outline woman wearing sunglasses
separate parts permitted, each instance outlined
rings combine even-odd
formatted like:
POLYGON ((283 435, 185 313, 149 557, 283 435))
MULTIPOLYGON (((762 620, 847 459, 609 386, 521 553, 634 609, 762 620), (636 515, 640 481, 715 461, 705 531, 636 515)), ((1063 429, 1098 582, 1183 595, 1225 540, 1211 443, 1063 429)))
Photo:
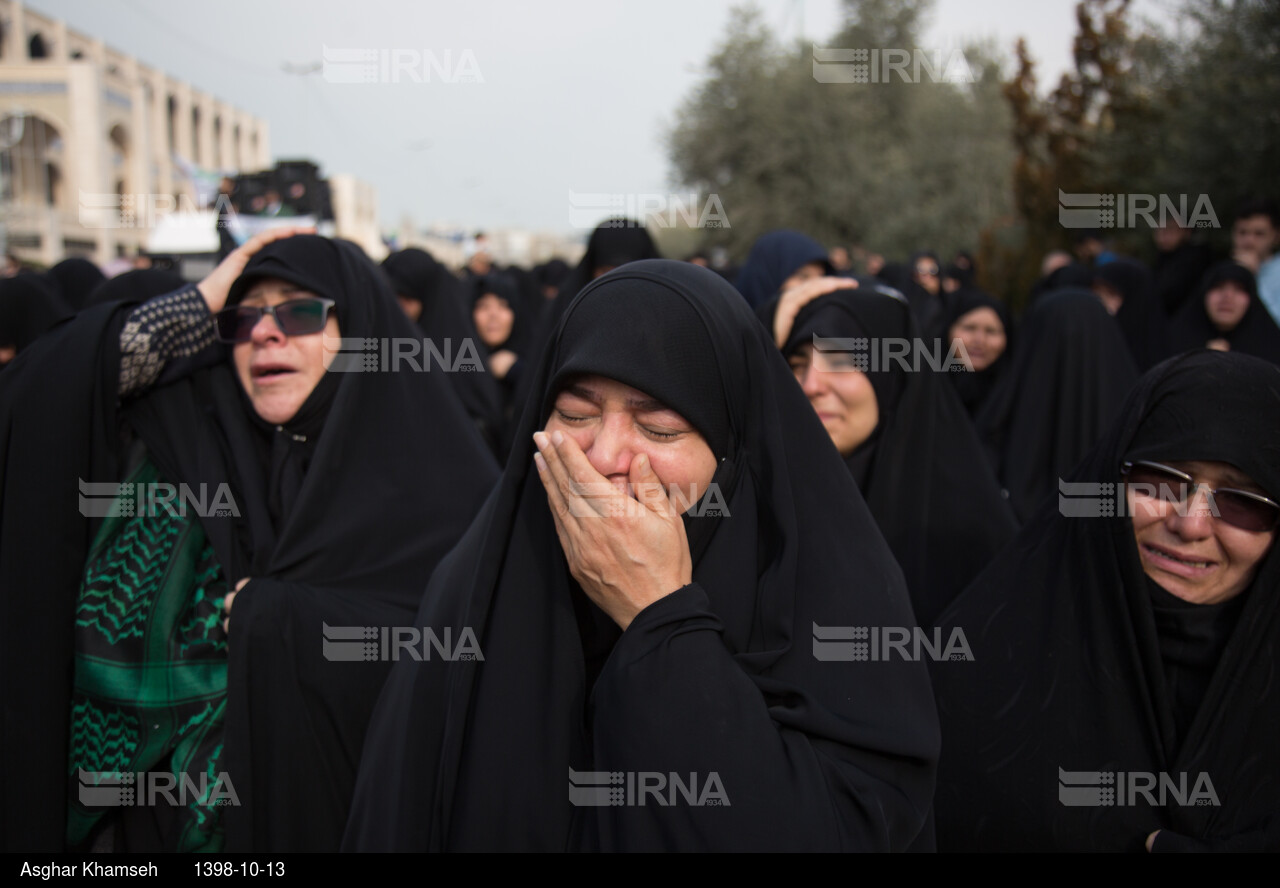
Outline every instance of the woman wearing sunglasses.
POLYGON ((1280 700, 1280 559, 1275 544, 1280 508, 1280 369, 1256 358, 1201 350, 1162 363, 1143 377, 1126 402, 1120 418, 1061 485, 1058 501, 1044 503, 1014 541, 940 619, 941 626, 963 628, 973 646, 974 663, 936 663, 934 675, 944 740, 936 809, 938 848, 973 850, 1280 850, 1280 700))
POLYGON ((287 231, 261 235, 230 255, 204 282, 139 304, 111 303, 87 309, 20 357, 0 389, 4 497, 0 538, 0 591, 6 612, 0 653, 7 678, 2 750, 11 763, 2 786, 4 842, 10 850, 333 850, 341 837, 369 711, 390 662, 364 662, 363 637, 410 623, 433 567, 461 535, 495 478, 496 468, 445 378, 387 358, 420 338, 376 269, 354 244, 287 231), (99 803, 118 773, 136 774, 135 787, 178 786, 166 804, 113 807, 99 803))

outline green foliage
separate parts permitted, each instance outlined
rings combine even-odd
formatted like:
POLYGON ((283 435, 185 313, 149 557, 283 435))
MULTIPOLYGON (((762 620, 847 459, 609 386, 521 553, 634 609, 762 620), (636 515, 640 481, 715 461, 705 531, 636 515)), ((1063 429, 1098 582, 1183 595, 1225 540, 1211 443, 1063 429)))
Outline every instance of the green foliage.
MULTIPOLYGON (((964 57, 978 79, 975 83, 934 82, 927 75, 912 83, 896 77, 885 83, 821 83, 814 78, 812 45, 781 46, 750 6, 734 10, 725 40, 708 62, 708 77, 683 104, 667 144, 681 186, 719 195, 731 227, 703 232, 708 244, 726 245, 740 260, 760 233, 783 227, 797 228, 828 244, 856 244, 897 258, 922 245, 945 251, 976 247, 977 233, 986 221, 1010 212, 1008 173, 1014 156, 1008 138, 1011 116, 1001 97, 995 51, 989 46, 964 46, 964 57)), ((845 0, 846 24, 823 48, 916 48, 918 21, 928 5, 920 0, 845 0)))

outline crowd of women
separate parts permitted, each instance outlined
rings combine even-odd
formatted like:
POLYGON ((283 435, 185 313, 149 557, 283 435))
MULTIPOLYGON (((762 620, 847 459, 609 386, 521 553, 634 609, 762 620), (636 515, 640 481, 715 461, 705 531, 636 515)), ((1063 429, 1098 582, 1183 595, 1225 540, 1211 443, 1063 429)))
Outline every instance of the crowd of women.
POLYGON ((613 219, 596 229, 575 269, 557 261, 530 271, 477 262, 457 276, 423 250, 398 250, 378 267, 354 244, 287 227, 253 237, 196 285, 154 269, 103 280, 82 260, 0 281, 0 487, 0 666, 4 673, 0 834, 8 850, 1280 850, 1280 555, 1280 336, 1247 265, 1230 260, 1161 278, 1135 260, 1052 264, 1016 330, 1005 304, 977 288, 972 256, 944 268, 932 252, 861 273, 835 268, 821 244, 793 230, 761 236, 734 277, 663 258, 640 225, 613 219), (340 364, 350 343, 424 342, 470 348, 476 363, 340 364), (184 790, 153 804, 103 805, 103 786, 153 787, 157 773, 184 790), (174 508, 172 491, 227 491, 220 508, 174 508), (95 509, 91 490, 118 484, 95 509))

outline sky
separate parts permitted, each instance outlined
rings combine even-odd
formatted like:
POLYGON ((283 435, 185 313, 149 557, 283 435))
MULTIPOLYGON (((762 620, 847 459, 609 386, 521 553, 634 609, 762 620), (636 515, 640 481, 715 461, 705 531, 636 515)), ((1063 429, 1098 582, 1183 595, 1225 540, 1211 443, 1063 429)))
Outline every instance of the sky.
MULTIPOLYGON (((381 221, 390 228, 407 215, 419 226, 442 223, 472 228, 519 228, 559 232, 572 231, 573 194, 652 195, 678 193, 664 144, 677 110, 704 77, 704 62, 724 40, 733 0, 467 0, 195 0, 32 0, 26 5, 268 121, 273 159, 309 158, 320 164, 323 175, 350 173, 377 188, 381 221), (353 50, 371 56, 372 68, 350 64, 353 50)), ((1069 66, 1076 0, 935 0, 921 46, 949 48, 969 39, 991 38, 1011 58, 1015 39, 1024 36, 1040 66, 1040 83, 1052 85, 1069 66)), ((808 41, 825 48, 841 24, 840 0, 757 0, 765 22, 782 39, 808 41)), ((1169 0, 1137 0, 1137 14, 1166 22, 1169 0)))

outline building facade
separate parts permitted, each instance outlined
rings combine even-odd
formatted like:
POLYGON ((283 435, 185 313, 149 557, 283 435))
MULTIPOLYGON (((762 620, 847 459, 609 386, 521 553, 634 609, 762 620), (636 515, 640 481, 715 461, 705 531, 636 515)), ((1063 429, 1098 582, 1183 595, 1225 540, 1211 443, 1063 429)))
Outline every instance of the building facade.
POLYGON ((210 204, 209 181, 198 182, 191 170, 238 172, 261 170, 272 165, 267 122, 66 27, 65 23, 40 15, 15 0, 0 0, 0 218, 5 250, 24 261, 47 266, 69 256, 83 256, 99 263, 143 251, 155 215, 210 204))

